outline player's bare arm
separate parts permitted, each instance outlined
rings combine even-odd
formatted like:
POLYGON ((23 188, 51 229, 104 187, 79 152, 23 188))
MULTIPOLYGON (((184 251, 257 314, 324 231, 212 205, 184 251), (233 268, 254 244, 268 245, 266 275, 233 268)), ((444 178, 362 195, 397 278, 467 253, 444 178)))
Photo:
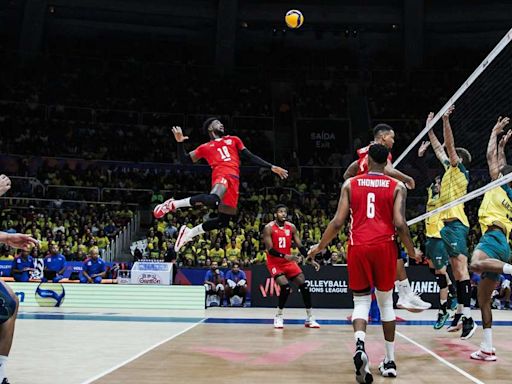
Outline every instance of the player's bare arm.
POLYGON ((395 191, 395 195, 393 215, 395 227, 400 238, 406 249, 408 256, 418 261, 421 261, 422 254, 421 251, 415 249, 411 238, 409 228, 407 224, 405 214, 406 208, 407 190, 402 184, 398 184, 395 191))
POLYGON ((320 243, 312 247, 308 252, 308 256, 311 257, 323 251, 327 246, 337 235, 345 223, 350 213, 350 179, 345 181, 341 189, 340 199, 339 200, 337 210, 334 217, 330 222, 322 236, 320 243))
MULTIPOLYGON (((432 148, 436 156, 441 163, 444 164, 448 161, 448 158, 445 151, 444 147, 440 142, 436 135, 435 134, 433 129, 430 129, 429 133, 428 131, 429 140, 432 146, 432 148)), ((428 124, 433 118, 435 113, 431 112, 430 112, 427 118, 426 124, 429 125, 428 124)))
MULTIPOLYGON (((501 139, 498 146, 498 168, 500 169, 504 167, 507 163, 505 152, 504 148, 505 150, 506 145, 512 136, 512 132, 510 129, 501 139)), ((502 124, 504 129, 509 123, 510 119, 507 117, 504 118, 500 121, 499 119, 497 124, 502 124)))
POLYGON ((242 158, 247 160, 254 164, 264 168, 269 168, 272 172, 276 174, 282 179, 286 179, 288 176, 288 171, 285 169, 274 165, 266 161, 260 157, 254 154, 248 149, 245 146, 240 153, 242 158))
POLYGON ((344 178, 344 180, 346 180, 352 177, 356 176, 359 168, 358 162, 356 161, 355 161, 351 163, 345 172, 343 176, 344 178))
POLYGON ((18 234, 20 233, 11 234, 3 232, 0 232, 0 242, 16 248, 19 248, 24 250, 28 250, 34 246, 38 245, 38 241, 35 239, 25 234, 18 234))
POLYGON ((184 142, 190 138, 188 136, 184 136, 183 132, 181 127, 177 126, 172 126, 172 132, 177 142, 178 158, 181 163, 196 163, 199 159, 195 155, 195 151, 190 151, 192 152, 187 153, 184 148, 184 142))
POLYGON ((409 176, 394 168, 390 160, 387 164, 384 170, 384 174, 393 178, 397 179, 401 181, 410 189, 414 189, 415 187, 415 182, 413 178, 409 176))
POLYGON ((315 261, 314 256, 310 257, 306 249, 302 243, 302 242, 296 227, 294 224, 291 224, 292 228, 292 232, 293 240, 298 248, 299 248, 301 255, 306 258, 306 261, 310 261, 312 265, 315 269, 317 272, 320 268, 320 264, 315 261))
POLYGON ((452 129, 450 123, 450 116, 453 112, 455 108, 453 104, 448 109, 443 115, 442 119, 443 121, 443 132, 446 152, 447 152, 449 162, 450 162, 451 166, 456 167, 459 162, 459 158, 456 151, 452 129))
POLYGON ((271 255, 277 257, 283 258, 289 261, 293 261, 297 262, 301 260, 300 259, 299 257, 295 255, 286 255, 282 253, 279 252, 273 248, 272 233, 272 226, 269 222, 264 228, 262 238, 263 236, 263 243, 264 241, 266 251, 271 255))

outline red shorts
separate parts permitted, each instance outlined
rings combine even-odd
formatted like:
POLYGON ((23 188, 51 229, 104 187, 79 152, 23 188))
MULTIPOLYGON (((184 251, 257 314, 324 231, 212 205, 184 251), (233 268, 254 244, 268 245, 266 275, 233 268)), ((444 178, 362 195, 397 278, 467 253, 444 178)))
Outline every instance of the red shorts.
POLYGON ((267 257, 267 267, 270 273, 273 278, 280 275, 284 275, 288 279, 294 278, 303 272, 296 262, 272 262, 271 257, 273 256, 267 257))
POLYGON ((227 206, 236 208, 238 203, 239 195, 239 177, 234 175, 223 174, 219 174, 212 178, 212 187, 217 184, 223 184, 226 188, 226 192, 222 199, 222 204, 227 206))
POLYGON ((386 243, 367 245, 349 245, 347 253, 347 265, 350 289, 354 291, 362 291, 366 289, 374 287, 380 291, 388 291, 393 289, 396 278, 396 274, 397 254, 398 250, 396 242, 392 241, 386 243))

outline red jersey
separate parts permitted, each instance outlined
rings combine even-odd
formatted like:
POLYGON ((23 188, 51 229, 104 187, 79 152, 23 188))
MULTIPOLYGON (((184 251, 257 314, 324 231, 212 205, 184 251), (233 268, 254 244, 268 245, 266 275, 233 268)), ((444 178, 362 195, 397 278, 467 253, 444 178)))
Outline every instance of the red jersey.
POLYGON ((214 180, 217 175, 233 175, 238 177, 240 172, 240 158, 239 154, 245 147, 240 138, 236 136, 228 136, 230 135, 215 139, 201 145, 195 150, 195 156, 199 159, 204 158, 212 168, 212 177, 214 180))
MULTIPOLYGON (((291 255, 291 248, 293 228, 291 223, 287 222, 281 227, 274 221, 271 228, 272 230, 272 240, 273 248, 280 253, 287 255, 291 255)), ((269 258, 281 260, 288 262, 287 260, 273 256, 267 253, 267 261, 269 258)))
MULTIPOLYGON (((368 154, 369 148, 374 142, 367 146, 357 150, 358 160, 357 160, 359 168, 358 171, 357 175, 366 174, 368 173, 368 154)), ((388 158, 388 162, 392 162, 392 155, 393 154, 389 153, 388 158)))
POLYGON ((360 245, 373 244, 395 240, 395 229, 393 217, 394 199, 394 193, 398 182, 394 179, 385 175, 377 173, 372 173, 353 177, 350 182, 350 200, 351 218, 350 245, 360 245))

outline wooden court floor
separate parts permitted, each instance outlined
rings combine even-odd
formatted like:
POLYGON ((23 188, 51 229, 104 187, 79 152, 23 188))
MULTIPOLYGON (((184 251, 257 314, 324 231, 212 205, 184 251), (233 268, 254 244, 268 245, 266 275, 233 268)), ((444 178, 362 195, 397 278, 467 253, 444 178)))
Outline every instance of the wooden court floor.
MULTIPOLYGON (((307 329, 300 325, 291 325, 282 330, 274 330, 270 324, 215 324, 201 323, 169 341, 164 343, 94 382, 98 384, 185 383, 265 384, 270 383, 355 383, 352 360, 353 346, 353 334, 350 325, 327 325, 317 330, 307 329)), ((374 375, 375 383, 512 383, 512 335, 509 327, 500 326, 494 328, 494 338, 499 362, 487 363, 470 360, 468 355, 478 348, 481 336, 481 327, 473 338, 467 341, 460 340, 456 334, 448 334, 445 330, 434 331, 431 326, 402 325, 397 327, 396 357, 399 378, 393 379, 379 377, 376 367, 384 354, 381 326, 369 326, 366 344, 374 375)))

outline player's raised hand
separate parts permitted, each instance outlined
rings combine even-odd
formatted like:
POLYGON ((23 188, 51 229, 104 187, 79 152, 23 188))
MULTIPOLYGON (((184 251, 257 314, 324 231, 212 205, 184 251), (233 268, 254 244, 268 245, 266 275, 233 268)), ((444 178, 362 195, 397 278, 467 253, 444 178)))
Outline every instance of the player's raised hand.
POLYGON ((452 104, 443 115, 443 120, 449 120, 450 115, 452 114, 455 108, 454 104, 453 106, 452 104))
POLYGON ((11 234, 3 233, 2 240, 4 243, 15 248, 19 248, 24 250, 28 250, 34 246, 38 246, 38 241, 35 239, 25 234, 11 234))
POLYGON ((177 142, 184 142, 184 141, 189 139, 189 137, 188 136, 184 136, 182 131, 181 127, 177 126, 173 126, 172 128, 172 132, 177 142))
POLYGON ((502 148, 504 148, 512 136, 512 130, 509 130, 501 139, 499 143, 499 147, 502 148))
POLYGON ((500 116, 497 121, 493 129, 496 133, 497 134, 501 134, 504 130, 507 124, 508 125, 510 121, 509 117, 505 117, 503 118, 500 116))
POLYGON ((423 157, 425 153, 430 145, 430 141, 423 141, 418 150, 418 157, 423 157))
POLYGON ((2 174, 1 176, 0 174, 0 196, 5 194, 11 187, 11 181, 6 175, 2 174))
POLYGON ((276 174, 282 179, 284 179, 288 178, 288 172, 287 170, 277 166, 272 166, 271 171, 276 174))
POLYGON ((427 115, 426 124, 427 126, 433 119, 435 115, 434 112, 430 112, 428 116, 427 115))

